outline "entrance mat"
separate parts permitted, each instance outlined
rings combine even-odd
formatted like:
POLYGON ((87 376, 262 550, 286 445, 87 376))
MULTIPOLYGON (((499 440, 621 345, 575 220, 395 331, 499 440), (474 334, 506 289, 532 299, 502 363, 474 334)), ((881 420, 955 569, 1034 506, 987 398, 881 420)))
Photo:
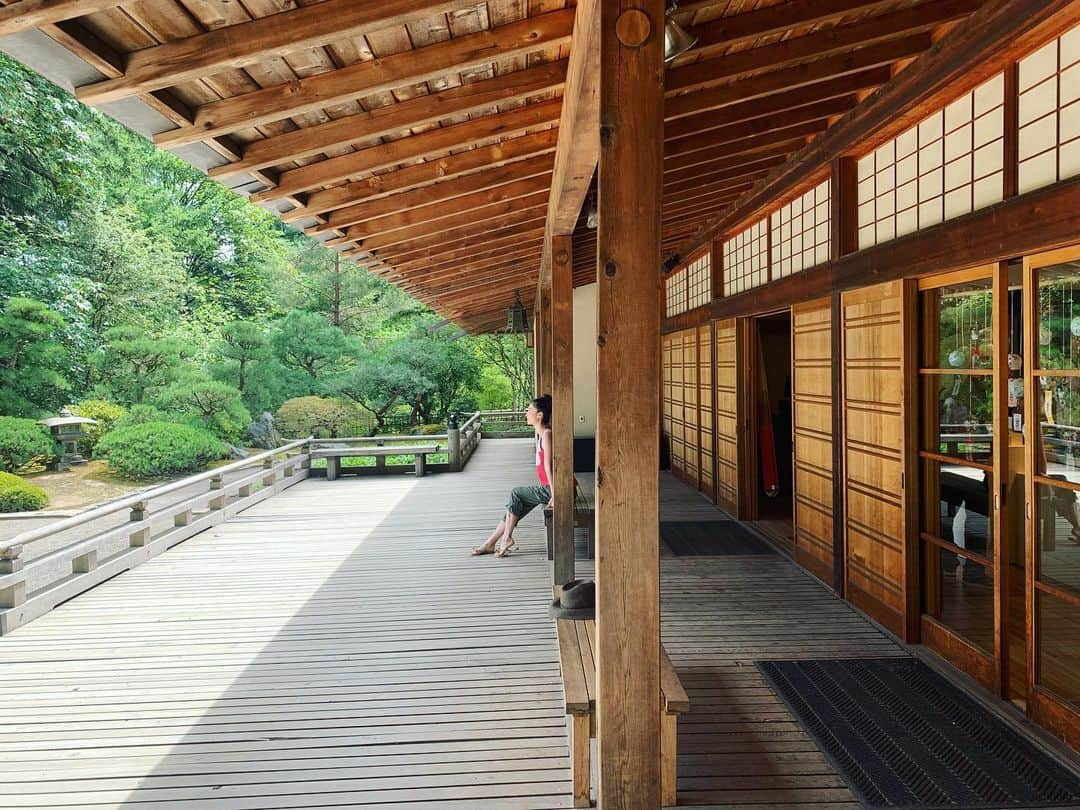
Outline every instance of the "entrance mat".
POLYGON ((1080 778, 1036 747, 957 687, 915 658, 757 662, 758 668, 820 747, 866 808, 953 808, 1076 807, 1080 801, 1080 778))
POLYGON ((715 521, 660 522, 660 535, 675 556, 718 556, 741 555, 763 555, 776 553, 769 545, 736 521, 715 521))

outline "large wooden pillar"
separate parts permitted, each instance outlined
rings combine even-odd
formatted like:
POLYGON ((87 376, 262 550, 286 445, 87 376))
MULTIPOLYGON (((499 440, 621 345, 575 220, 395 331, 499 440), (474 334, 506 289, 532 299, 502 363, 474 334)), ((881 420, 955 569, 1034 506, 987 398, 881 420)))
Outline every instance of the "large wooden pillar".
POLYGON ((575 577, 573 441, 574 428, 573 345, 573 253, 571 236, 553 236, 550 244, 551 266, 552 367, 553 427, 553 492, 555 503, 553 518, 553 578, 556 591, 575 577))
POLYGON ((551 369, 550 351, 551 347, 551 298, 550 273, 542 270, 537 293, 537 300, 535 310, 535 329, 534 346, 535 372, 535 392, 537 396, 550 393, 551 387, 550 373, 551 369))
POLYGON ((664 3, 660 0, 600 0, 599 182, 596 520, 597 524, 597 664, 599 776, 600 805, 607 810, 653 810, 660 807, 660 753, 658 455, 660 354, 660 203, 662 195, 664 3))

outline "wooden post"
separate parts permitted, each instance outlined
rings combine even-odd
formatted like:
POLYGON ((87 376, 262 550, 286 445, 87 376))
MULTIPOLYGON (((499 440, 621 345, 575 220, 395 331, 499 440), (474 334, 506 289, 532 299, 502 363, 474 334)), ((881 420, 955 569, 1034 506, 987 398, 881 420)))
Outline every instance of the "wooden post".
POLYGON ((547 274, 548 283, 544 283, 544 273, 542 272, 537 296, 538 304, 536 318, 535 356, 536 360, 536 396, 550 393, 551 387, 551 362, 550 358, 551 342, 551 303, 550 274, 547 274))
MULTIPOLYGON (((150 537, 150 527, 144 527, 139 529, 133 530, 129 536, 129 545, 133 547, 145 546, 150 537)), ((147 519, 148 502, 138 502, 130 510, 129 520, 134 523, 143 521, 147 519)))
MULTIPOLYGON (((225 504, 225 496, 222 491, 224 483, 222 476, 216 475, 210 479, 210 490, 220 494, 209 500, 208 505, 211 510, 219 510, 223 508, 225 504)), ((266 461, 272 461, 271 458, 266 461)))
MULTIPOLYGON (((597 371, 598 375, 596 502, 597 540, 597 646, 599 805, 608 810, 656 810, 661 800, 658 472, 660 345, 660 201, 662 197, 664 3, 660 0, 604 0, 598 3, 600 22, 598 301, 597 371)), ((563 133, 561 137, 582 137, 583 133, 563 133)))
POLYGON ((463 467, 462 457, 461 430, 454 421, 454 427, 448 427, 448 454, 449 468, 451 472, 460 472, 463 467))
POLYGON ((558 595, 563 585, 575 578, 573 440, 574 423, 573 404, 573 261, 572 236, 553 236, 550 244, 552 289, 552 383, 551 392, 553 400, 553 493, 554 497, 553 524, 553 582, 558 595))
MULTIPOLYGON (((23 604, 26 598, 25 575, 21 575, 12 581, 0 587, 0 609, 13 608, 23 604)), ((0 577, 22 573, 23 563, 20 558, 22 550, 21 544, 0 549, 0 577)))

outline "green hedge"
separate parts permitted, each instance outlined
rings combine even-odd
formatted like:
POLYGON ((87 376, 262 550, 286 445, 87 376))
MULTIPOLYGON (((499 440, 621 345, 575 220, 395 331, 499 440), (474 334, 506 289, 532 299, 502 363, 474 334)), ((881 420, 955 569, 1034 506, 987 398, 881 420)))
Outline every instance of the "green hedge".
POLYGON ((223 458, 228 452, 227 446, 207 431, 185 425, 163 422, 149 422, 144 424, 117 428, 102 438, 97 447, 98 455, 107 458, 110 468, 122 476, 134 479, 154 478, 198 471, 211 461, 223 458))
POLYGON ((44 490, 27 482, 15 475, 0 471, 0 513, 30 512, 40 510, 48 503, 48 496, 44 490))
POLYGON ((53 456, 57 454, 57 447, 47 428, 32 419, 0 416, 0 472, 14 472, 37 458, 53 456))

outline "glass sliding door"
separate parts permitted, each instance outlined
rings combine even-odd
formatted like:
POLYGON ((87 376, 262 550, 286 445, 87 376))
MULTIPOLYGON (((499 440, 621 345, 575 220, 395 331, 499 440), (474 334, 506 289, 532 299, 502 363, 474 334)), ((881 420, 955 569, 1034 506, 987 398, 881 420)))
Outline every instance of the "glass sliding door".
POLYGON ((999 563, 1004 507, 999 489, 1007 466, 1002 444, 1008 441, 1003 428, 1006 363, 1001 361, 1007 334, 1007 277, 1003 268, 993 266, 921 280, 919 287, 920 333, 920 551, 923 642, 996 692, 1001 688, 1003 622, 999 563))
POLYGON ((1029 480, 1027 534, 1028 697, 1030 710, 1037 720, 1068 739, 1075 746, 1080 744, 1080 246, 1024 259, 1025 299, 1028 303, 1027 354, 1035 359, 1025 376, 1025 387, 1032 393, 1026 401, 1029 480))

